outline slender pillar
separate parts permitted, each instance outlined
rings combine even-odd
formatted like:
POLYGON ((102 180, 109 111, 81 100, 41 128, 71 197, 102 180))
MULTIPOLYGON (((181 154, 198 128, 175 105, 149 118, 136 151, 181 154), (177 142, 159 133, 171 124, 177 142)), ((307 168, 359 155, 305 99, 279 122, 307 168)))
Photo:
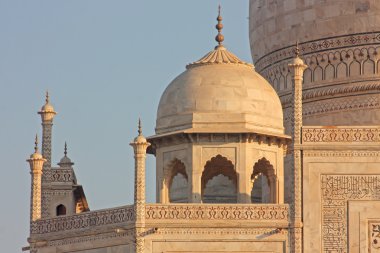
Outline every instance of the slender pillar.
POLYGON ((41 210, 42 198, 41 191, 42 185, 42 181, 43 165, 46 160, 38 151, 38 142, 36 134, 35 145, 35 151, 30 157, 27 161, 30 166, 31 180, 31 192, 30 215, 30 221, 32 222, 37 220, 41 218, 42 208, 41 210))
POLYGON ((52 133, 53 119, 56 113, 54 110, 53 106, 50 104, 48 91, 47 93, 46 91, 46 102, 45 104, 38 113, 39 114, 41 115, 42 125, 42 156, 47 160, 44 164, 44 170, 52 168, 51 167, 51 155, 52 137, 52 133))
POLYGON ((135 252, 140 253, 144 252, 144 239, 143 234, 145 226, 145 169, 146 149, 150 144, 142 134, 141 122, 139 119, 139 127, 138 132, 139 134, 130 145, 134 148, 135 168, 135 173, 134 194, 134 198, 135 224, 135 235, 136 239, 135 252))
POLYGON ((291 246, 292 252, 303 252, 302 239, 302 159, 302 155, 300 145, 302 142, 302 124, 303 126, 302 117, 302 91, 303 73, 307 66, 299 56, 299 48, 297 42, 296 51, 296 56, 288 66, 291 72, 292 78, 292 102, 291 129, 292 143, 290 147, 291 155, 291 164, 292 170, 291 181, 292 192, 290 216, 291 216, 292 227, 290 232, 291 246))

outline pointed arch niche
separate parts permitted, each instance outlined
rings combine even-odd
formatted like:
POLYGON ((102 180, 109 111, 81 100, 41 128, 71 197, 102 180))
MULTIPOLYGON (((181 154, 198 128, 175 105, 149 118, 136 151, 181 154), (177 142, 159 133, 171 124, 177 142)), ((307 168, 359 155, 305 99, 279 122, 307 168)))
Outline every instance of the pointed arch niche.
POLYGON ((237 174, 235 170, 232 162, 225 157, 218 155, 206 162, 202 175, 201 179, 201 183, 202 203, 237 203, 237 174))
POLYGON ((66 208, 63 204, 59 204, 56 208, 56 216, 59 216, 66 215, 66 208))
POLYGON ((165 168, 164 179, 165 184, 167 191, 167 198, 170 203, 188 203, 188 193, 189 189, 188 182, 188 177, 185 166, 183 162, 176 158, 165 168))
POLYGON ((251 197, 251 203, 278 203, 277 184, 277 178, 272 164, 264 157, 259 160, 255 163, 251 177, 252 186, 251 197))

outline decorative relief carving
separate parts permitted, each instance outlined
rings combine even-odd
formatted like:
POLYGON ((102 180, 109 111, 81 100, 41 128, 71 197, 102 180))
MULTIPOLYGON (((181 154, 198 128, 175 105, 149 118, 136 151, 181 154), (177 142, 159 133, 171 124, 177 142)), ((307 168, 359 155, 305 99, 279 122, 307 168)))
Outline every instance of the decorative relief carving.
POLYGON ((159 228, 156 233, 164 235, 213 235, 217 236, 222 235, 253 235, 260 236, 261 239, 264 236, 271 236, 278 235, 283 236, 288 234, 288 229, 256 228, 215 228, 211 229, 207 228, 194 228, 190 229, 186 228, 159 228))
MULTIPOLYGON (((359 93, 371 91, 380 91, 380 83, 345 83, 343 84, 339 84, 339 86, 318 87, 311 89, 303 91, 302 98, 304 100, 312 99, 322 97, 330 97, 345 94, 359 93)), ((292 98, 289 92, 280 93, 282 105, 287 105, 292 102, 292 98)))
POLYGON ((289 209, 288 205, 284 204, 242 205, 234 204, 236 205, 215 205, 217 204, 208 205, 204 204, 200 205, 194 205, 186 204, 182 205, 176 204, 167 205, 155 204, 146 205, 146 220, 224 220, 267 220, 288 221, 289 209))
POLYGON ((236 163, 236 148, 234 147, 203 147, 202 149, 202 153, 201 164, 204 165, 208 162, 213 159, 215 159, 216 156, 220 156, 224 157, 233 164, 234 167, 236 163))
POLYGON ((60 217, 48 219, 42 219, 31 223, 31 234, 44 234, 65 231, 65 232, 72 231, 87 229, 99 226, 114 224, 131 221, 134 221, 135 216, 133 206, 127 206, 123 207, 98 211, 89 212, 76 215, 60 217))
POLYGON ((49 217, 49 209, 51 198, 51 191, 44 188, 44 185, 42 185, 42 197, 41 201, 42 209, 42 218, 46 218, 49 217))
POLYGON ((321 175, 321 187, 322 229, 322 244, 323 252, 348 252, 347 245, 347 200, 380 200, 380 175, 321 175))
MULTIPOLYGON (((299 44, 301 53, 300 55, 313 54, 333 49, 337 49, 341 48, 363 46, 370 44, 376 44, 380 43, 380 32, 370 32, 368 33, 352 34, 350 35, 327 38, 301 43, 299 44)), ((294 45, 278 50, 263 56, 255 62, 255 66, 258 71, 261 71, 277 62, 292 58, 294 55, 294 45)))
POLYGON ((320 102, 307 103, 304 107, 303 116, 312 115, 325 114, 329 112, 335 112, 349 110, 360 109, 362 110, 368 108, 380 108, 379 95, 373 96, 359 96, 355 98, 350 97, 348 98, 338 99, 324 100, 320 102))
MULTIPOLYGON (((338 93, 343 94, 355 92, 366 92, 367 87, 373 90, 379 90, 379 83, 368 83, 378 79, 378 74, 380 70, 379 58, 380 52, 380 48, 379 31, 372 33, 358 34, 347 36, 343 36, 301 43, 300 47, 302 56, 305 62, 308 66, 304 73, 304 81, 305 87, 313 87, 313 89, 304 89, 304 99, 308 98, 310 94, 314 97, 329 96, 323 93, 338 93), (325 81, 337 80, 333 87, 330 82, 325 81), (357 84, 362 90, 354 90, 357 89, 353 83, 357 84), (341 85, 348 77, 350 81, 341 85), (321 87, 324 83, 329 86, 321 87), (347 90, 344 86, 351 86, 347 90), (351 43, 352 40, 359 43, 351 43), (314 92, 314 88, 319 90, 314 92), (338 90, 337 85, 341 86, 338 90), (367 82, 364 85, 363 80, 367 82), (368 40, 363 38, 370 38, 368 40), (369 77, 366 79, 362 78, 369 77)), ((291 87, 291 81, 289 77, 290 71, 288 65, 294 54, 294 47, 290 46, 276 51, 262 57, 255 64, 257 71, 267 79, 280 94, 281 97, 286 96, 285 100, 291 99, 288 93, 291 87)), ((286 101, 283 105, 287 104, 286 101)))
POLYGON ((53 126, 52 122, 45 122, 43 123, 42 124, 43 128, 42 129, 43 132, 42 137, 42 156, 47 160, 44 164, 43 168, 45 169, 43 170, 47 170, 51 168, 51 153, 52 133, 52 126, 53 126))
POLYGON ((127 240, 131 242, 134 240, 134 234, 132 229, 121 232, 103 233, 102 234, 83 236, 79 237, 77 236, 72 238, 68 238, 59 240, 54 240, 48 241, 48 246, 60 246, 70 244, 81 243, 86 242, 90 242, 102 240, 107 240, 111 239, 124 237, 128 238, 127 240))
POLYGON ((376 127, 351 128, 347 127, 348 128, 342 127, 327 128, 319 127, 321 128, 315 127, 302 127, 302 139, 304 144, 311 143, 316 143, 320 142, 324 143, 333 142, 380 142, 380 129, 376 127))
MULTIPOLYGON (((155 220, 176 220, 180 221, 187 220, 234 220, 279 221, 288 222, 289 210, 289 206, 286 204, 238 205, 219 205, 211 204, 213 205, 173 204, 168 205, 154 204, 146 204, 146 220, 154 221, 155 220)), ((135 221, 134 209, 132 205, 123 207, 99 211, 95 211, 69 216, 59 217, 47 219, 42 219, 31 223, 31 235, 46 234, 60 232, 68 232, 81 231, 92 228, 99 228, 102 226, 135 221)))
POLYGON ((51 170, 50 181, 53 182, 71 182, 76 181, 75 175, 73 170, 71 169, 66 169, 60 168, 58 169, 53 169, 51 170))
POLYGON ((306 157, 379 157, 380 155, 380 151, 314 151, 304 150, 303 154, 305 158, 306 157))
POLYGON ((380 221, 370 221, 368 222, 369 236, 368 234, 369 242, 369 252, 372 253, 376 253, 380 252, 380 221))

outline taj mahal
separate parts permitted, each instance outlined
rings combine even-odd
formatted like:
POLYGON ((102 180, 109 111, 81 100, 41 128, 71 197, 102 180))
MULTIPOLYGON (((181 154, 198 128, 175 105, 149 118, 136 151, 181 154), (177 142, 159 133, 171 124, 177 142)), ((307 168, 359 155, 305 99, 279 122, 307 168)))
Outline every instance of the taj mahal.
POLYGON ((78 184, 73 163, 65 152, 57 167, 52 165, 53 120, 56 115, 52 99, 46 93, 46 102, 38 112, 41 117, 42 129, 41 146, 36 135, 35 150, 27 160, 30 166, 31 181, 30 204, 30 232, 28 244, 23 250, 33 253, 191 253, 199 252, 220 253, 232 252, 257 253, 380 252, 380 0, 249 0, 249 35, 253 64, 246 63, 224 46, 223 20, 220 8, 216 21, 215 47, 202 58, 191 63, 167 87, 161 96, 157 111, 155 135, 144 136, 141 121, 136 129, 136 138, 129 143, 134 151, 135 172, 134 185, 134 202, 129 205, 99 210, 90 210, 83 186, 78 184), (145 160, 147 155, 155 156, 156 176, 156 203, 146 203, 145 188, 146 165, 145 160))

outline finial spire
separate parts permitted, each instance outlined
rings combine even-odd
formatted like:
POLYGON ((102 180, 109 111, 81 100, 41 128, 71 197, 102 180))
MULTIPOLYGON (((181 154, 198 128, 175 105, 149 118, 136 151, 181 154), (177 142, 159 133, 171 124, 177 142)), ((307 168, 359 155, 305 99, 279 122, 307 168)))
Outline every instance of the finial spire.
POLYGON ((34 146, 35 153, 38 153, 38 137, 36 133, 35 140, 35 148, 34 146))
POLYGON ((223 30, 223 25, 221 21, 222 21, 221 10, 221 6, 219 3, 218 10, 218 15, 217 19, 218 23, 216 26, 216 28, 218 31, 218 33, 216 37, 215 38, 215 39, 218 43, 219 45, 217 46, 222 46, 222 42, 224 41, 224 37, 221 33, 222 28, 223 30))
POLYGON ((65 141, 64 150, 64 156, 67 156, 67 144, 65 141))
POLYGON ((296 57, 299 57, 300 53, 299 43, 297 39, 296 43, 295 54, 296 57))
POLYGON ((141 120, 139 117, 138 126, 138 133, 140 137, 142 134, 142 129, 141 120))
POLYGON ((45 98, 46 104, 48 104, 50 100, 49 97, 49 93, 47 89, 46 92, 46 100, 45 98))

